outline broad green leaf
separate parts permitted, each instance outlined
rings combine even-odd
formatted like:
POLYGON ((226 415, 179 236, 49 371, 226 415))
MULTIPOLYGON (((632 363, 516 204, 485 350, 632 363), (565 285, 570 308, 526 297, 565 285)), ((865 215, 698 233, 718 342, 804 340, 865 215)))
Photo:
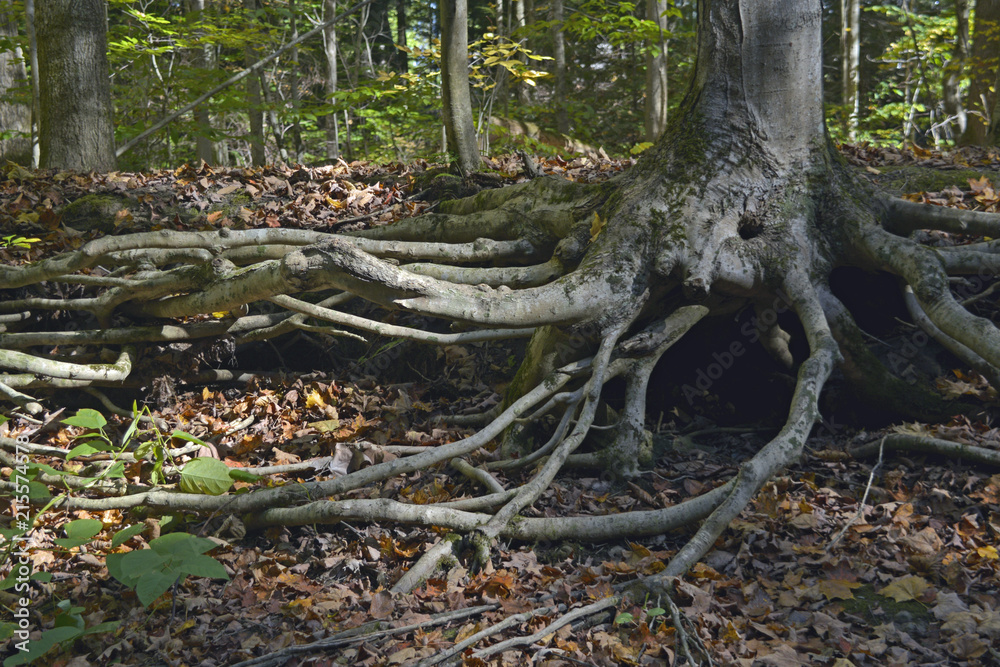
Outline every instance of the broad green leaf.
POLYGON ((103 473, 102 477, 109 479, 122 478, 124 477, 124 463, 120 462, 116 462, 103 473))
POLYGON ((182 559, 193 556, 203 554, 217 546, 212 540, 198 537, 182 532, 178 532, 165 535, 150 542, 150 548, 167 558, 178 558, 182 559))
POLYGON ((200 457, 192 460, 183 467, 179 484, 180 489, 187 493, 205 494, 215 496, 224 494, 229 490, 234 481, 229 474, 230 469, 224 462, 208 457, 200 457))
POLYGON ((224 567, 220 562, 208 555, 187 556, 182 562, 177 565, 177 569, 184 573, 195 576, 224 579, 228 580, 229 576, 224 567))
POLYGON ((34 500, 42 500, 51 498, 51 494, 49 488, 40 482, 32 481, 28 483, 29 491, 29 499, 34 500))
POLYGON ((152 572, 160 572, 166 564, 168 559, 151 549, 134 551, 124 554, 109 554, 106 559, 106 563, 110 575, 128 587, 133 589, 141 578, 152 572))
POLYGON ((164 593, 176 582, 180 575, 179 573, 172 571, 158 571, 145 573, 139 580, 135 588, 136 593, 141 603, 147 607, 164 593))
POLYGON ((32 662, 46 653, 57 644, 65 642, 80 635, 82 631, 73 627, 60 627, 44 631, 39 639, 29 642, 28 646, 29 650, 25 652, 19 652, 7 658, 3 663, 4 667, 11 667, 32 662))
POLYGON ((109 444, 103 441, 98 440, 94 440, 84 443, 82 443, 72 448, 66 455, 65 460, 69 461, 74 458, 80 456, 88 456, 100 452, 109 451, 111 448, 109 444))
POLYGON ((252 483, 254 483, 264 479, 262 476, 253 474, 237 468, 233 468, 228 472, 231 478, 237 481, 242 481, 252 483))
POLYGON ((94 519, 81 519, 67 523, 64 527, 67 537, 53 540, 56 544, 65 548, 72 548, 90 543, 95 536, 103 530, 103 524, 100 520, 94 519))
POLYGON ((98 624, 90 628, 88 628, 81 633, 81 636, 85 635, 102 633, 116 630, 120 625, 122 621, 107 621, 98 624))
POLYGON ((112 548, 118 547, 132 537, 142 532, 145 527, 145 524, 139 523, 118 531, 114 535, 111 544, 112 548))
POLYGON ((205 442, 202 440, 181 430, 174 430, 171 434, 171 438, 176 438, 197 444, 204 446, 207 446, 205 442))
POLYGON ((107 423, 103 415, 95 410, 87 408, 79 409, 77 414, 62 421, 66 425, 82 427, 87 429, 98 430, 104 427, 107 423))

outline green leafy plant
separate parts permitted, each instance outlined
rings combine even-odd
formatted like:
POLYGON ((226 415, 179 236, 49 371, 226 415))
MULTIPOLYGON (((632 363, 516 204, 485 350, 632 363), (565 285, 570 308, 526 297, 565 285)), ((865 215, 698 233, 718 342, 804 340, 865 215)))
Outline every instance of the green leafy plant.
MULTIPOLYGON (((664 616, 667 611, 661 607, 657 606, 652 608, 642 607, 640 618, 643 618, 647 626, 651 629, 657 618, 664 616)), ((614 619, 614 624, 619 626, 632 624, 636 622, 636 615, 630 612, 619 612, 614 619)))
POLYGON ((82 616, 84 608, 73 606, 69 600, 62 600, 57 605, 59 610, 56 615, 53 628, 43 631, 38 639, 27 642, 27 650, 18 652, 4 660, 3 667, 12 667, 29 663, 44 655, 53 647, 71 642, 82 636, 107 632, 115 629, 120 625, 120 621, 103 622, 88 628, 82 616))
POLYGON ((0 247, 7 248, 17 247, 19 248, 30 249, 32 244, 40 241, 42 239, 33 237, 30 238, 18 235, 10 235, 0 238, 0 247))
MULTIPOLYGON (((176 430, 167 435, 155 426, 142 428, 143 417, 150 416, 148 408, 139 409, 134 404, 131 421, 117 445, 106 430, 107 420, 99 411, 84 408, 62 422, 67 425, 84 429, 65 456, 66 462, 107 452, 111 454, 111 463, 94 473, 76 472, 76 490, 89 488, 103 481, 124 477, 124 453, 134 447, 134 458, 153 462, 150 479, 154 486, 166 482, 170 440, 174 438, 201 445, 206 444, 192 435, 176 430)), ((107 565, 113 577, 136 592, 142 604, 147 607, 175 583, 190 575, 229 579, 221 563, 205 554, 216 545, 213 541, 177 531, 151 541, 148 549, 108 554, 107 565)), ((28 650, 19 652, 5 660, 4 667, 31 663, 57 645, 66 645, 84 635, 109 631, 118 627, 119 622, 106 622, 87 628, 81 614, 85 610, 67 600, 59 602, 53 627, 27 645, 28 650)), ((218 459, 196 458, 180 468, 179 487, 187 492, 219 495, 229 490, 235 480, 258 481, 259 477, 242 471, 232 470, 218 459)), ((69 473, 41 463, 25 462, 17 468, 21 481, 16 495, 35 501, 47 499, 47 503, 36 513, 36 519, 70 494, 69 490, 52 498, 47 486, 37 481, 38 475, 65 476, 69 473)), ((99 519, 79 519, 64 524, 65 537, 53 539, 58 548, 70 550, 92 543, 105 527, 99 519)), ((13 588, 24 595, 28 581, 49 582, 52 578, 51 572, 26 572, 12 568, 11 574, 0 582, 0 591, 13 588)), ((0 529, 4 542, 0 565, 10 564, 17 540, 31 529, 25 521, 18 527, 0 529)), ((111 549, 117 548, 146 528, 140 523, 119 530, 112 536, 111 549)), ((12 623, 0 623, 0 639, 11 637, 18 626, 12 623)))
POLYGON ((216 546, 211 540, 194 536, 187 533, 171 533, 150 541, 150 549, 108 555, 106 561, 110 575, 135 591, 141 603, 147 607, 176 583, 189 575, 224 579, 228 581, 229 577, 220 561, 204 554, 216 546))

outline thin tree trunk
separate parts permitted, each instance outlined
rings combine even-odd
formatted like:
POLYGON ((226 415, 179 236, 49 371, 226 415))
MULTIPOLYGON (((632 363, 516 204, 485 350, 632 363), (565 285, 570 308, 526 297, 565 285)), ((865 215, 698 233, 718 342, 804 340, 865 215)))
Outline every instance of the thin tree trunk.
MULTIPOLYGON (((969 53, 969 5, 968 0, 955 0, 956 27, 955 31, 956 35, 951 59, 945 66, 946 73, 943 82, 943 98, 945 112, 949 119, 953 119, 959 135, 964 133, 967 123, 967 116, 962 102, 960 84, 965 74, 966 63, 969 53)), ((950 121, 947 125, 950 135, 951 125, 950 121)))
MULTIPOLYGON (((324 52, 326 68, 325 90, 328 105, 333 103, 333 96, 337 90, 338 62, 336 26, 332 24, 326 27, 323 32, 324 42, 324 52)), ((327 159, 333 161, 340 157, 337 114, 333 112, 325 116, 326 138, 326 145, 325 154, 327 159)), ((324 14, 325 20, 329 20, 336 15, 336 0, 324 0, 324 14)))
POLYGON ((567 106, 567 83, 565 41, 563 29, 563 23, 564 11, 563 0, 552 0, 551 12, 553 25, 552 31, 553 41, 554 74, 555 80, 554 100, 557 129, 561 134, 568 134, 570 130, 567 106))
MULTIPOLYGON (((514 29, 512 34, 522 43, 526 43, 527 40, 521 36, 526 26, 526 13, 525 0, 513 0, 514 4, 514 29)), ((516 89, 517 100, 520 105, 527 105, 531 103, 531 93, 532 87, 522 82, 517 84, 516 89)), ((522 55, 518 57, 522 62, 526 62, 526 57, 522 55)))
MULTIPOLYGON (((264 135, 264 123, 260 79, 256 76, 250 76, 247 80, 247 99, 249 119, 249 137, 251 160, 252 166, 263 166, 266 162, 264 135)), ((246 66, 249 67, 257 61, 257 53, 253 47, 248 46, 245 55, 246 66)), ((244 5, 248 13, 248 20, 253 21, 252 14, 258 7, 257 0, 244 0, 244 5)))
POLYGON ((36 16, 40 91, 40 165, 44 168, 62 168, 86 170, 111 171, 115 166, 113 119, 107 51, 107 8, 104 0, 46 0, 38 5, 36 16))
POLYGON ((461 172, 467 174, 478 170, 481 162, 473 119, 468 71, 468 17, 466 0, 442 0, 440 4, 442 36, 442 57, 441 64, 443 113, 449 151, 456 161, 461 172))
MULTIPOLYGON (((217 164, 221 162, 217 153, 217 148, 211 137, 212 129, 209 113, 206 107, 196 107, 193 113, 198 127, 198 133, 196 137, 196 149, 198 159, 208 164, 217 164)), ((196 68, 205 72, 213 71, 216 66, 215 47, 206 39, 200 46, 196 47, 194 60, 196 68)), ((192 0, 191 10, 197 20, 203 16, 205 9, 205 0, 192 0)))
MULTIPOLYGON (((405 0, 398 0, 396 7, 396 15, 397 19, 396 28, 396 45, 404 48, 408 48, 408 40, 407 35, 408 23, 405 0)), ((396 49, 397 69, 400 73, 406 73, 408 70, 408 56, 407 52, 401 49, 396 49)))
POLYGON ((988 127, 996 98, 996 92, 992 88, 1000 62, 1000 0, 976 0, 971 56, 969 65, 970 81, 965 108, 967 115, 966 127, 958 142, 962 145, 986 145, 988 137, 988 127))
MULTIPOLYGON (((9 51, 0 52, 0 131, 21 134, 4 139, 0 136, 0 162, 9 161, 29 167, 32 162, 31 139, 31 106, 23 102, 24 93, 29 90, 27 75, 24 65, 21 49, 16 48, 9 51)), ((17 15, 12 0, 0 0, 0 38, 15 38, 17 34, 17 15)))
POLYGON ((650 46, 657 50, 656 55, 651 51, 647 52, 646 63, 645 128, 646 141, 651 142, 655 141, 666 127, 668 96, 668 43, 669 37, 668 18, 664 15, 668 8, 668 0, 647 0, 646 7, 647 19, 656 22, 659 30, 659 40, 650 46))
MULTIPOLYGON (((291 59, 290 94, 293 114, 292 127, 293 160, 296 164, 301 161, 302 145, 301 127, 299 116, 301 106, 299 84, 299 51, 296 45, 291 52, 291 59)), ((297 39, 299 35, 298 31, 297 8, 295 0, 289 0, 289 7, 291 34, 293 40, 297 39)))
POLYGON ((856 141, 860 112, 860 20, 861 0, 841 0, 842 78, 842 103, 845 108, 844 129, 849 140, 856 141))
POLYGON ((38 50, 35 26, 36 25, 34 5, 34 0, 25 0, 25 8, 26 28, 28 39, 30 73, 32 97, 31 137, 32 165, 36 169, 40 163, 40 91, 38 57, 38 50))

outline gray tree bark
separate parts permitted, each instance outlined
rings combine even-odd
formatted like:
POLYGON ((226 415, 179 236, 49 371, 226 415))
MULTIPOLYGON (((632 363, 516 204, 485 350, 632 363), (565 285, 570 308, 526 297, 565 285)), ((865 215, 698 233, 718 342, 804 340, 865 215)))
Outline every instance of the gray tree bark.
POLYGON ((553 43, 554 93, 554 101, 557 129, 561 134, 569 134, 570 128, 567 104, 567 68, 565 48, 565 37, 563 28, 564 10, 563 0, 553 0, 551 7, 551 18, 553 22, 552 33, 553 43))
POLYGON ((956 19, 956 36, 951 58, 945 65, 946 72, 943 82, 943 97, 945 113, 953 120, 959 136, 964 133, 967 123, 967 117, 963 103, 960 86, 962 79, 965 75, 966 64, 969 54, 969 5, 968 0, 955 0, 954 4, 956 19))
POLYGON ((468 70, 468 13, 466 0, 441 0, 440 5, 441 36, 442 47, 441 68, 443 113, 448 149, 462 174, 467 174, 477 171, 481 163, 473 117, 468 70))
POLYGON ((860 113, 860 20, 861 0, 841 0, 840 6, 841 12, 842 74, 842 103, 846 110, 845 125, 846 134, 849 140, 855 140, 860 113))
MULTIPOLYGON (((193 113, 199 130, 196 140, 196 153, 198 159, 209 164, 222 164, 226 162, 224 154, 220 156, 217 144, 211 139, 212 127, 208 110, 203 107, 196 107, 193 113)), ((196 49, 194 60, 198 68, 206 72, 214 71, 216 65, 215 50, 212 44, 206 42, 196 49)), ((196 17, 200 17, 205 11, 205 0, 191 0, 191 11, 196 17)))
POLYGON ((960 145, 986 145, 989 139, 990 121, 996 101, 996 91, 992 88, 1000 66, 1000 0, 976 0, 971 53, 969 65, 970 81, 965 108, 968 116, 966 128, 959 140, 960 145))
MULTIPOLYGON (((261 166, 266 164, 263 105, 260 80, 259 76, 249 76, 247 80, 247 98, 249 122, 249 138, 251 162, 253 166, 261 166)), ((250 68, 259 58, 259 53, 252 47, 247 47, 245 58, 246 66, 250 68)), ((258 9, 258 0, 244 0, 244 7, 248 12, 248 16, 258 9)))
POLYGON ((109 171, 115 168, 113 119, 107 51, 107 6, 103 0, 47 0, 38 4, 36 12, 40 91, 40 160, 42 168, 56 168, 109 171))
MULTIPOLYGON (((337 90, 338 82, 338 67, 337 34, 335 25, 331 24, 323 30, 324 43, 325 80, 324 84, 328 102, 332 105, 332 99, 337 90)), ((338 129, 338 119, 336 113, 331 113, 325 116, 325 128, 326 133, 325 152, 327 159, 333 161, 340 157, 338 129)), ((328 21, 336 15, 336 0, 323 0, 324 20, 328 21)))
MULTIPOLYGON (((32 163, 31 142, 31 105, 25 101, 30 99, 31 93, 21 49, 16 49, 0 53, 0 132, 14 134, 6 138, 0 137, 0 162, 9 161, 29 167, 32 163)), ((0 38, 13 38, 17 37, 18 16, 11 0, 0 0, 0 38)))
POLYGON ((655 21, 659 29, 659 38, 653 46, 659 53, 648 52, 646 59, 645 135, 647 141, 652 142, 656 140, 666 127, 668 98, 668 50, 669 34, 668 19, 664 14, 669 6, 667 0, 647 0, 646 5, 647 20, 655 21))

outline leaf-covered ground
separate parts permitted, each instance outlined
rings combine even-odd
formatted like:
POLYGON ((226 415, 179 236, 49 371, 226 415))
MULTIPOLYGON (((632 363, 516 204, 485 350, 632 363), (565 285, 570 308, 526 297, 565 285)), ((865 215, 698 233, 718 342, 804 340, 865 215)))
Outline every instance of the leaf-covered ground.
MULTIPOLYGON (((835 409, 815 431, 802 462, 768 485, 702 562, 680 584, 677 602, 688 642, 701 641, 721 665, 987 665, 1000 663, 1000 472, 941 458, 886 453, 882 459, 853 459, 846 451, 894 430, 1000 449, 1000 431, 989 422, 958 417, 941 424, 904 424, 867 432, 849 429, 835 409)), ((554 604, 571 608, 608 596, 616 585, 660 570, 687 534, 601 544, 501 544, 485 573, 456 567, 405 597, 392 597, 386 590, 440 535, 407 526, 348 524, 273 529, 250 535, 232 518, 175 517, 187 530, 219 542, 212 554, 225 565, 231 581, 190 578, 146 609, 131 591, 107 576, 106 553, 142 549, 160 530, 149 520, 143 532, 112 550, 111 534, 144 518, 115 511, 92 514, 51 511, 39 519, 28 543, 33 568, 52 573, 52 582, 33 584, 32 627, 49 628, 61 599, 80 607, 87 626, 120 619, 116 632, 84 637, 41 660, 46 665, 231 665, 274 653, 278 664, 406 665, 440 653, 462 640, 509 617, 554 604), (106 528, 91 545, 66 550, 54 547, 67 520, 98 518, 106 528)), ((430 348, 377 339, 338 354, 325 339, 276 340, 263 367, 244 368, 247 356, 230 350, 244 371, 278 371, 233 385, 205 387, 181 381, 227 355, 164 345, 137 389, 159 418, 211 444, 212 453, 233 467, 290 466, 267 484, 320 479, 459 438, 470 432, 440 423, 437 415, 481 412, 496 404, 517 362, 517 350, 485 345, 430 348)), ((248 170, 185 167, 151 174, 30 173, 8 166, 0 181, 0 228, 39 242, 0 250, 0 260, 17 263, 78 245, 97 234, 163 228, 290 226, 337 230, 415 215, 433 205, 411 196, 430 164, 379 166, 359 163, 318 168, 248 170), (94 205, 115 223, 100 230, 87 226, 95 217, 94 205), (107 200, 66 207, 94 194, 111 196, 107 200)), ((735 429, 718 425, 728 414, 711 389, 693 406, 681 401, 650 424, 661 452, 655 469, 622 486, 587 468, 561 478, 528 513, 553 516, 660 508, 709 490, 736 472, 736 464, 766 441, 768 422, 735 429)), ((483 660, 466 656, 467 664, 662 665, 678 660, 678 634, 665 601, 645 600, 558 630, 529 646, 483 660)), ((353 496, 429 503, 475 495, 480 490, 455 470, 445 467, 365 488, 353 496)), ((845 158, 873 172, 913 164, 949 169, 997 169, 1000 156, 987 152, 947 155, 844 146, 845 158)), ((105 409, 88 397, 57 395, 40 421, 13 414, 0 436, 30 434, 32 443, 70 448, 78 431, 60 422, 81 406, 105 409)), ((995 211, 1000 185, 988 176, 940 190, 910 193, 911 199, 995 211)), ((980 377, 944 363, 936 374, 942 392, 977 397, 988 416, 997 398, 980 377)), ((543 161, 544 171, 579 180, 606 179, 629 163, 582 159, 543 161)), ((560 613, 537 614, 479 643, 475 648, 537 631, 560 613)), ((497 184, 520 178, 517 157, 492 160, 497 184)), ((0 592, 0 601, 11 611, 15 603, 9 592, 0 592)), ((984 315, 995 309, 989 296, 980 300, 984 315)), ((747 377, 746 391, 754 392, 761 378, 747 377)), ((910 330, 900 322, 894 336, 904 340, 910 330)), ((38 455, 32 460, 57 466, 59 460, 38 455)), ((120 433, 128 420, 108 416, 120 433)), ((966 242, 941 234, 940 243, 966 242)))

